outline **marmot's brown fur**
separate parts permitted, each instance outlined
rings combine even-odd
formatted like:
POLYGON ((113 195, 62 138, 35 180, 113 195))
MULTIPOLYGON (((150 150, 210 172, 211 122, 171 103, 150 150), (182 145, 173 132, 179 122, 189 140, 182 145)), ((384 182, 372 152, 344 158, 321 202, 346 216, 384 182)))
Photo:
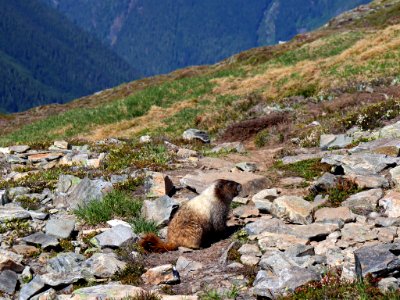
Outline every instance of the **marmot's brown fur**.
POLYGON ((180 246, 195 249, 199 248, 226 230, 226 222, 232 199, 238 195, 241 189, 241 185, 233 181, 220 179, 210 186, 199 195, 191 200, 183 204, 172 219, 168 227, 167 242, 163 242, 160 238, 153 234, 148 234, 142 238, 139 244, 146 252, 155 252, 159 253, 176 250, 180 246))

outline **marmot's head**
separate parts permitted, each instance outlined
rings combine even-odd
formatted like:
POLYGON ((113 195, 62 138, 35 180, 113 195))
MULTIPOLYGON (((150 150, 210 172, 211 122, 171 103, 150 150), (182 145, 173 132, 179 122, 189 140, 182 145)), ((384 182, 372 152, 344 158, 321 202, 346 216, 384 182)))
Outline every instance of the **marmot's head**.
POLYGON ((234 181, 221 179, 215 182, 215 193, 216 197, 226 204, 230 204, 233 198, 237 196, 240 192, 242 188, 241 184, 238 183, 234 181))

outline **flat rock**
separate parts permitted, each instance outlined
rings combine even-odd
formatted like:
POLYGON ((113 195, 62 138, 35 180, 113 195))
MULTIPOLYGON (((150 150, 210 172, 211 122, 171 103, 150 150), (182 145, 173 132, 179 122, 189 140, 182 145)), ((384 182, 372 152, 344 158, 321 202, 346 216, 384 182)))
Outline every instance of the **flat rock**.
POLYGON ((351 175, 349 176, 344 176, 344 178, 352 181, 357 184, 358 187, 362 189, 369 189, 384 188, 388 188, 389 186, 389 181, 384 177, 380 175, 367 175, 369 176, 363 175, 351 175))
POLYGON ((231 170, 235 167, 235 164, 229 161, 220 158, 210 157, 203 157, 199 159, 198 164, 199 168, 207 170, 212 170, 227 171, 227 172, 231 170))
POLYGON ((388 155, 391 156, 396 157, 399 155, 400 145, 400 139, 385 138, 381 138, 379 139, 367 142, 361 143, 357 146, 351 149, 350 150, 351 153, 366 152, 366 151, 375 153, 388 155))
POLYGON ((183 276, 187 277, 195 274, 205 266, 202 263, 192 260, 182 256, 180 256, 177 261, 176 264, 176 270, 183 276))
POLYGON ((390 169, 390 172, 389 170, 393 183, 398 187, 400 184, 400 166, 397 166, 397 167, 390 169))
POLYGON ((386 293, 394 291, 399 289, 399 284, 396 277, 389 277, 388 278, 384 278, 382 279, 378 282, 378 286, 379 290, 383 293, 386 293))
POLYGON ((179 283, 180 279, 179 274, 173 265, 169 264, 165 265, 164 265, 149 269, 147 272, 142 275, 142 278, 145 283, 154 285, 163 284, 170 284, 179 283))
POLYGON ((238 207, 233 210, 233 214, 234 216, 242 219, 254 217, 258 217, 260 214, 259 210, 256 207, 247 205, 243 205, 238 207))
POLYGON ((395 139, 400 138, 400 122, 396 122, 396 123, 389 125, 385 126, 382 128, 372 133, 371 137, 376 138, 382 138, 395 139))
POLYGON ((29 219, 30 215, 28 211, 17 205, 11 203, 4 206, 0 206, 0 223, 4 223, 4 222, 16 220, 29 219))
POLYGON ((300 177, 288 177, 280 180, 280 184, 285 187, 290 187, 295 186, 293 187, 302 186, 305 182, 306 184, 306 180, 304 178, 300 177))
POLYGON ((277 189, 266 189, 259 192, 252 197, 252 200, 255 205, 259 210, 261 212, 265 213, 269 213, 271 210, 273 200, 274 200, 279 197, 279 193, 278 193, 277 189))
POLYGON ((195 129, 191 128, 193 129, 188 129, 185 131, 184 131, 182 135, 183 139, 190 141, 194 140, 198 140, 204 143, 210 143, 210 138, 207 132, 201 130, 195 129))
POLYGON ((369 211, 374 211, 378 205, 378 201, 383 197, 383 190, 381 189, 372 189, 370 190, 364 191, 350 196, 348 199, 342 202, 342 206, 348 207, 353 210, 369 211))
POLYGON ((212 154, 213 153, 226 152, 234 152, 243 153, 246 151, 244 146, 243 143, 239 142, 231 142, 229 143, 225 143, 219 144, 211 149, 212 154))
POLYGON ((329 208, 325 207, 327 208, 322 208, 318 210, 314 213, 315 222, 319 223, 332 224, 338 224, 336 225, 342 226, 346 223, 353 222, 355 219, 355 217, 348 207, 329 208))
POLYGON ((18 279, 18 275, 13 271, 9 270, 3 270, 5 271, 0 271, 0 292, 2 292, 8 294, 13 294, 16 288, 17 283, 18 279))
POLYGON ((338 176, 336 176, 330 173, 325 173, 313 184, 314 185, 310 188, 314 191, 318 193, 320 192, 324 192, 336 186, 338 181, 338 176))
POLYGON ((58 149, 62 149, 64 150, 68 149, 69 144, 68 143, 67 141, 63 140, 57 140, 59 141, 54 141, 53 146, 54 144, 54 147, 58 149))
POLYGON ((30 148, 30 146, 26 145, 17 145, 15 146, 10 146, 9 149, 11 153, 23 153, 27 152, 30 148))
POLYGON ((319 240, 323 239, 331 233, 337 230, 338 229, 338 225, 330 224, 325 224, 311 223, 313 224, 305 225, 291 225, 288 227, 292 230, 291 233, 292 234, 296 236, 304 239, 313 240, 319 240))
POLYGON ((146 174, 145 185, 145 190, 147 194, 147 197, 152 198, 157 198, 162 197, 166 195, 168 196, 172 196, 175 190, 174 186, 171 180, 167 175, 157 172, 149 172, 146 174))
POLYGON ((258 236, 257 235, 258 241, 258 245, 261 250, 265 251, 271 248, 276 248, 280 250, 285 250, 296 244, 305 245, 309 243, 309 240, 306 238, 301 238, 291 234, 265 232, 264 232, 258 236))
POLYGON ((242 255, 250 255, 254 256, 261 257, 262 254, 258 246, 254 244, 243 244, 238 250, 238 252, 242 255))
POLYGON ((20 291, 19 300, 27 300, 29 299, 43 290, 45 286, 45 284, 42 280, 40 276, 35 276, 29 283, 22 285, 22 287, 20 291))
POLYGON ((84 276, 80 273, 82 272, 75 272, 73 273, 48 273, 41 275, 41 280, 47 285, 53 287, 65 286, 71 284, 75 283, 84 278, 84 276))
POLYGON ((256 163, 246 162, 243 162, 236 164, 236 168, 242 171, 247 172, 254 172, 258 170, 257 164, 256 163))
POLYGON ((389 157, 386 155, 381 154, 365 153, 357 153, 349 156, 343 155, 333 155, 325 157, 321 160, 322 163, 326 163, 338 167, 342 167, 345 174, 348 175, 376 175, 382 171, 386 168, 390 166, 394 166, 398 163, 398 159, 393 157, 389 157))
POLYGON ((73 300, 109 300, 107 299, 122 300, 128 297, 136 297, 145 292, 142 288, 137 287, 128 285, 124 285, 115 283, 111 283, 104 285, 100 285, 78 289, 74 291, 68 299, 73 300))
POLYGON ((100 278, 109 278, 119 271, 124 269, 126 267, 126 263, 121 261, 116 258, 114 254, 96 253, 94 255, 85 261, 84 267, 89 269, 90 273, 94 275, 95 277, 100 278))
POLYGON ((173 212, 179 207, 179 202, 173 199, 166 195, 155 200, 145 200, 143 204, 142 212, 144 217, 148 220, 152 220, 159 226, 163 226, 167 225, 173 212))
POLYGON ((51 235, 48 235, 41 232, 37 232, 33 234, 23 238, 22 240, 29 244, 34 245, 39 245, 44 249, 48 247, 54 247, 58 245, 59 243, 57 238, 51 235))
POLYGON ((330 152, 319 152, 315 153, 310 153, 300 154, 292 156, 287 156, 282 158, 282 163, 285 165, 297 163, 303 161, 314 159, 320 159, 331 154, 330 152))
POLYGON ((118 225, 94 237, 94 239, 98 245, 102 248, 108 247, 112 248, 116 248, 120 247, 125 243, 131 240, 133 240, 137 238, 137 236, 133 233, 132 229, 127 227, 123 225, 118 225))
POLYGON ((341 231, 342 236, 342 240, 349 242, 360 243, 378 239, 377 238, 377 234, 375 231, 371 230, 371 227, 364 224, 354 223, 348 223, 350 224, 345 224, 341 231))
POLYGON ((400 216, 400 192, 394 191, 395 190, 390 190, 383 198, 379 200, 379 206, 383 207, 385 211, 385 215, 386 215, 390 218, 399 218, 400 216))
POLYGON ((71 218, 67 218, 63 217, 65 218, 55 219, 50 219, 46 224, 46 234, 52 235, 56 237, 62 239, 64 239, 69 238, 75 227, 75 219, 71 218))
POLYGON ((0 250, 0 271, 9 270, 11 270, 19 273, 23 271, 24 268, 22 264, 23 256, 7 250, 1 249, 0 250))
POLYGON ((395 243, 393 244, 381 244, 370 246, 363 247, 355 251, 354 253, 356 264, 356 272, 359 277, 363 277, 367 275, 367 274, 371 274, 376 277, 386 277, 393 273, 397 273, 400 269, 400 259, 393 253, 399 253, 400 249, 400 243, 395 243))
POLYGON ((271 214, 275 215, 276 217, 284 219, 286 221, 297 224, 309 224, 313 221, 312 218, 313 206, 308 202, 303 199, 303 198, 295 196, 283 196, 274 200, 273 204, 271 208, 271 214))
POLYGON ((37 163, 43 161, 52 161, 58 159, 64 155, 61 153, 56 153, 52 152, 50 153, 43 153, 33 154, 28 156, 28 161, 32 162, 33 163, 37 163))
POLYGON ((202 192, 215 181, 219 179, 231 180, 240 183, 242 186, 242 190, 239 195, 240 196, 244 197, 257 192, 268 187, 271 183, 270 180, 263 176, 258 175, 251 173, 242 173, 220 172, 208 172, 206 173, 200 172, 195 175, 189 174, 185 176, 181 179, 181 184, 190 188, 194 190, 198 193, 202 192))
POLYGON ((66 193, 68 192, 80 183, 81 179, 78 177, 71 175, 69 175, 61 174, 59 177, 56 188, 56 191, 59 193, 66 193))
POLYGON ((30 257, 39 253, 40 253, 40 250, 37 248, 33 246, 21 244, 22 245, 14 245, 13 248, 12 248, 14 252, 25 257, 30 257))
POLYGON ((353 139, 352 137, 345 134, 333 135, 335 134, 322 134, 320 138, 320 147, 322 150, 335 149, 340 148, 344 148, 352 144, 353 143, 353 139))
POLYGON ((70 208, 75 209, 88 203, 91 201, 101 200, 105 195, 113 190, 113 185, 109 182, 105 181, 101 179, 93 180, 88 179, 90 178, 84 178, 75 186, 67 196, 62 198, 58 198, 58 201, 55 201, 55 205, 62 205, 70 208))
POLYGON ((55 257, 48 260, 47 265, 47 271, 50 273, 77 273, 81 271, 82 267, 82 263, 84 262, 85 258, 83 255, 71 252, 67 252, 65 253, 60 253, 55 257))

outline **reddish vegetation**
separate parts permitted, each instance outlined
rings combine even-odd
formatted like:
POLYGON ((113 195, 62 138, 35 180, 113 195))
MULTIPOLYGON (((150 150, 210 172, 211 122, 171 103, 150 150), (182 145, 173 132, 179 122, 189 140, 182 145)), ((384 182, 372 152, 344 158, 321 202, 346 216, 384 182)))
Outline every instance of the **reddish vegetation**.
POLYGON ((249 139, 255 135, 262 130, 270 127, 289 122, 289 115, 286 113, 272 113, 272 114, 262 117, 235 123, 227 127, 227 128, 219 140, 224 142, 245 141, 249 139))

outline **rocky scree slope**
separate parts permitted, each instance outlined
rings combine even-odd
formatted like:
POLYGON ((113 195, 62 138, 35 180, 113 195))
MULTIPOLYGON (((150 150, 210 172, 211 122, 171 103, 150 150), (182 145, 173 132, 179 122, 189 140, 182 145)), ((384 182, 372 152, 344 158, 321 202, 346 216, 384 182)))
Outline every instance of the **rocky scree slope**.
POLYGON ((327 28, 298 38, 285 45, 242 53, 214 67, 184 70, 167 76, 142 81, 75 102, 76 107, 53 118, 42 120, 3 137, 4 148, 0 148, 0 200, 0 290, 4 299, 85 299, 89 298, 132 299, 319 299, 356 298, 395 299, 399 297, 399 246, 398 233, 400 213, 399 176, 400 123, 398 73, 398 1, 377 1, 332 20, 327 28), (164 238, 169 219, 182 202, 188 201, 219 177, 241 182, 244 191, 233 201, 226 237, 202 250, 181 249, 170 253, 145 255, 134 245, 141 234, 152 231, 164 238), (114 99, 124 93, 134 93, 123 100, 108 103, 107 110, 102 110, 93 104, 94 99, 114 99), (48 123, 60 132, 34 133, 48 123), (107 113, 116 113, 103 125, 95 116, 107 113), (73 123, 62 123, 66 117, 74 117, 80 128, 73 123), (81 116, 90 116, 90 123, 78 123, 81 116), (140 111, 128 110, 146 100, 140 111), (147 121, 148 129, 139 127, 147 121), (130 115, 119 116, 127 109, 130 115))

